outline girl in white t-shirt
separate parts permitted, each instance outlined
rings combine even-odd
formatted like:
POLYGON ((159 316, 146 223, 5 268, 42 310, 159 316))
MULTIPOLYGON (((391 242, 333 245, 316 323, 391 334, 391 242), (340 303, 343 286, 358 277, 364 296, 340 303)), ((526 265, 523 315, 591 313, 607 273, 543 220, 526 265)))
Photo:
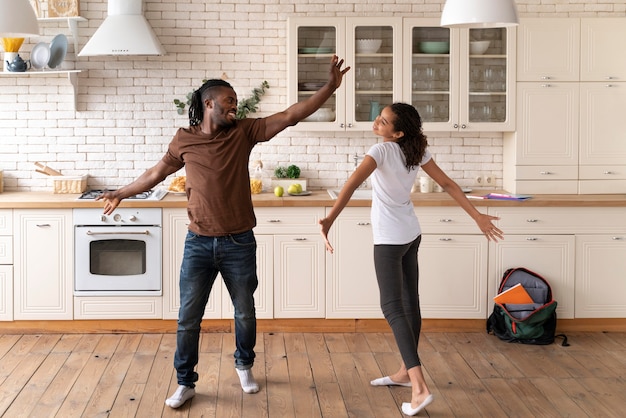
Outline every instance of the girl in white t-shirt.
POLYGON ((371 216, 374 244, 374 262, 380 294, 380 302, 383 313, 394 334, 403 362, 395 374, 370 381, 373 386, 394 385, 412 387, 412 402, 403 402, 402 409, 406 415, 414 416, 434 400, 424 379, 417 350, 421 326, 418 290, 418 270, 417 253, 421 238, 421 229, 413 207, 410 194, 420 167, 452 197, 475 221, 488 240, 502 239, 502 231, 491 222, 499 218, 480 213, 471 203, 457 184, 445 174, 435 162, 427 148, 427 140, 422 131, 421 117, 413 106, 402 103, 395 103, 384 108, 373 124, 373 133, 383 138, 383 142, 372 146, 361 163, 345 184, 328 216, 319 221, 327 250, 332 253, 334 249, 328 240, 328 233, 333 223, 350 199, 356 188, 371 176, 372 192, 371 216))

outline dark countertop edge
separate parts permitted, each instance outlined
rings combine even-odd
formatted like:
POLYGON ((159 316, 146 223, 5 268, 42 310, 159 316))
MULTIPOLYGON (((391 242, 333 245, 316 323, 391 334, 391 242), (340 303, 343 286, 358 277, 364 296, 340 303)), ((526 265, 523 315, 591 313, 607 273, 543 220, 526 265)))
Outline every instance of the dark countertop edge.
MULTIPOLYGON (((512 201, 481 199, 471 199, 473 206, 481 207, 626 207, 626 194, 604 194, 602 195, 535 195, 530 199, 523 201, 512 201)), ((56 194, 49 192, 5 192, 0 194, 0 209, 91 208, 103 208, 102 202, 76 200, 79 194, 56 194)), ((264 193, 252 195, 254 207, 331 207, 335 202, 325 190, 315 190, 311 195, 298 197, 291 196, 277 197, 270 193, 264 193)), ((131 207, 144 208, 148 207, 169 208, 185 208, 187 205, 186 196, 168 195, 163 200, 157 201, 135 200, 124 200, 119 207, 131 207)), ((411 195, 415 207, 457 206, 456 202, 446 193, 433 193, 425 194, 415 193, 411 195)), ((347 207, 370 207, 372 202, 368 200, 351 200, 347 207)), ((473 195, 479 195, 476 191, 473 195)))

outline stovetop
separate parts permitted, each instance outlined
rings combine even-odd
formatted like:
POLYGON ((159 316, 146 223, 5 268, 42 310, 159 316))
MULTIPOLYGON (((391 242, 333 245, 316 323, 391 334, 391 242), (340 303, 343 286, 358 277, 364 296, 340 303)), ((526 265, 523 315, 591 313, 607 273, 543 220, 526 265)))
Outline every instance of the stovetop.
MULTIPOLYGON (((167 194, 167 190, 163 189, 154 189, 126 198, 127 199, 152 200, 161 200, 167 194)), ((94 189, 85 192, 78 197, 79 200, 94 200, 100 195, 105 192, 109 191, 113 191, 116 189, 94 189)))

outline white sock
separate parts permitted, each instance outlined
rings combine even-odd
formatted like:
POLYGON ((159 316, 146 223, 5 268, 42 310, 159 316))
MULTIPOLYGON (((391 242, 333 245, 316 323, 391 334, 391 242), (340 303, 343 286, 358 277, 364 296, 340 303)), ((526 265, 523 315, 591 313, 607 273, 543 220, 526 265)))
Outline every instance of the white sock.
POLYGON ((251 369, 247 369, 243 370, 239 369, 236 369, 237 373, 239 377, 242 389, 246 393, 255 393, 259 391, 259 386, 254 377, 251 369))

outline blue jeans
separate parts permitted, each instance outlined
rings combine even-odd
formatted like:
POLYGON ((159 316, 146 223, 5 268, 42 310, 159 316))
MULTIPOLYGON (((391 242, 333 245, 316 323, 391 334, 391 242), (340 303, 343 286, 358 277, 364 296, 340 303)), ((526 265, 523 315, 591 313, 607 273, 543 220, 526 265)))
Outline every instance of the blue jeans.
POLYGON ((199 376, 194 370, 198 362, 200 326, 212 287, 219 271, 229 292, 234 308, 236 350, 234 354, 236 369, 247 369, 252 367, 255 356, 254 348, 256 343, 256 320, 253 294, 258 284, 256 269, 256 241, 252 230, 240 234, 213 237, 201 236, 188 231, 185 243, 184 255, 180 272, 180 292, 181 306, 179 312, 177 335, 177 346, 174 362, 177 373, 178 384, 193 387, 199 376))

